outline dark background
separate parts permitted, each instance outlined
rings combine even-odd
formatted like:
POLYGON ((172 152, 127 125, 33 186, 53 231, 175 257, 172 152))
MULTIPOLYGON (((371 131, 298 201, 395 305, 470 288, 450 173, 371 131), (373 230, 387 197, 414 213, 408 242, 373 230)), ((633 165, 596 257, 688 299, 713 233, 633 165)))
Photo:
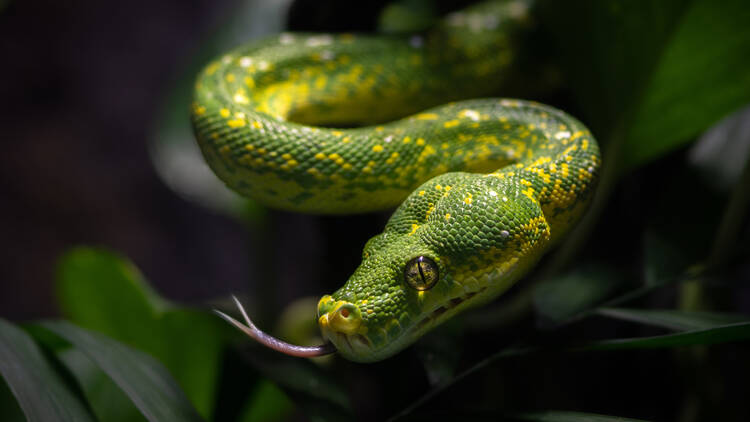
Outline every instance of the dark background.
POLYGON ((0 315, 16 320, 55 315, 53 280, 56 260, 67 247, 81 243, 105 246, 129 256, 168 298, 191 300, 222 290, 249 277, 243 254, 245 237, 237 224, 179 199, 158 179, 148 155, 147 144, 155 116, 174 77, 221 11, 231 6, 233 2, 221 1, 52 2, 12 1, 0 14, 0 50, 2 54, 2 153, 0 157, 0 315))
MULTIPOLYGON (((54 284, 56 259, 69 247, 82 244, 106 247, 131 259, 155 288, 167 298, 195 303, 246 289, 273 272, 280 281, 280 301, 321 292, 320 278, 339 277, 323 284, 332 288, 340 284, 356 265, 364 241, 381 229, 388 214, 339 219, 270 212, 264 216, 264 227, 254 228, 175 195, 158 177, 148 151, 171 91, 199 57, 219 54, 201 47, 203 42, 221 31, 240 1, 139 1, 129 2, 78 1, 74 2, 9 1, 0 12, 0 79, 0 114, 3 127, 0 167, 0 316, 21 320, 56 315, 54 284), (318 264, 327 257, 341 263, 328 270, 318 264)), ((285 19, 291 30, 367 31, 375 28, 377 15, 386 2, 370 1, 361 2, 300 0, 292 3, 285 19)), ((472 2, 456 0, 437 2, 441 13, 472 2)), ((182 107, 187 117, 188 98, 182 107)))
MULTIPOLYGON (((53 284, 56 259, 69 247, 80 244, 100 245, 130 257, 161 294, 171 299, 193 302, 245 289, 253 274, 257 251, 270 245, 257 245, 238 221, 179 198, 158 178, 149 155, 149 143, 169 92, 197 52, 202 40, 216 33, 238 2, 230 1, 41 2, 12 0, 0 13, 0 24, 2 147, 0 165, 0 316, 21 320, 56 315, 53 284)), ((279 237, 316 238, 316 218, 279 214, 279 237)), ((316 15, 314 2, 302 2, 291 12, 312 22, 331 20, 330 7, 321 7, 316 15)), ((315 251, 298 249, 281 246, 292 260, 278 266, 304 264, 315 251)), ((360 6, 360 15, 379 7, 375 1, 360 6)), ((349 25, 367 26, 373 23, 348 20, 349 25)), ((189 104, 182 105, 186 116, 189 104)))

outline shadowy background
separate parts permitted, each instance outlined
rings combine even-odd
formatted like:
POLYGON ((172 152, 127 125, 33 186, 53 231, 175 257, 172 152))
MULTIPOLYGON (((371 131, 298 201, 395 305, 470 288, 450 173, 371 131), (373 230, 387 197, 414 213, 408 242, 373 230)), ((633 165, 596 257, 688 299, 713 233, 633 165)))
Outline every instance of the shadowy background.
POLYGON ((105 246, 129 256, 167 297, 194 301, 211 294, 238 289, 249 273, 246 261, 246 238, 238 224, 181 200, 158 179, 148 154, 148 146, 155 117, 175 76, 218 17, 234 4, 229 1, 99 2, 95 1, 57 2, 11 1, 0 13, 0 50, 2 54, 2 152, 0 156, 0 258, 0 315, 16 320, 56 315, 53 284, 56 259, 68 247, 82 243, 105 246))
MULTIPOLYGON (((255 275, 257 252, 272 245, 256 245, 240 222, 180 198, 158 178, 148 151, 169 93, 199 50, 200 41, 221 31, 221 26, 240 2, 222 1, 49 2, 9 1, 0 12, 0 79, 0 105, 2 149, 0 165, 0 316, 21 320, 56 315, 53 284, 56 260, 65 249, 78 244, 100 245, 120 252, 132 259, 161 294, 172 299, 193 302, 244 290, 255 275)), ((290 10, 291 19, 317 30, 338 16, 332 30, 372 29, 380 2, 327 2, 299 1, 290 10)), ((312 263, 317 249, 303 247, 321 239, 316 218, 279 213, 276 238, 295 239, 296 248, 282 247, 290 259, 277 263, 287 268, 287 279, 304 279, 304 262, 312 263)), ((290 295, 299 296, 295 283, 288 288, 290 295)), ((177 111, 187 116, 188 102, 177 111)), ((319 294, 312 285, 308 293, 319 294)), ((290 243, 280 239, 274 245, 290 243)))
MULTIPOLYGON (((285 0, 277 2, 220 0, 216 1, 137 1, 129 3, 6 1, 0 12, 1 91, 2 149, 0 159, 0 316, 21 320, 58 315, 53 289, 57 259, 69 247, 82 244, 105 247, 129 257, 162 295, 170 299, 195 303, 253 288, 272 273, 279 281, 280 305, 300 296, 315 295, 340 285, 357 264, 364 241, 381 230, 388 214, 339 218, 305 216, 263 210, 260 226, 250 226, 174 193, 158 176, 150 152, 163 135, 159 128, 171 113, 189 137, 188 109, 194 76, 205 62, 227 48, 274 29, 251 13, 278 3, 280 25, 291 30, 320 31, 374 31, 383 1, 343 1, 285 0), (230 35, 218 36, 243 6, 247 11, 230 35), (182 89, 184 102, 175 104, 168 99, 175 89, 182 89), (333 261, 332 270, 318 264, 333 261)), ((464 6, 471 1, 436 1, 440 14, 464 6)))

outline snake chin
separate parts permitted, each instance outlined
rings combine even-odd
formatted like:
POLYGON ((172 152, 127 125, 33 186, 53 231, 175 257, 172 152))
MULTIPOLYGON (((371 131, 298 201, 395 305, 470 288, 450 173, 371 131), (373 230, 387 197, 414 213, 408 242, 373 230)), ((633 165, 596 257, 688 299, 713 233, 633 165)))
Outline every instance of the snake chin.
MULTIPOLYGON (((338 348, 339 352, 345 355, 365 356, 370 354, 374 347, 368 338, 361 334, 347 334, 339 332, 331 333, 336 337, 337 341, 334 341, 338 348)), ((330 340, 334 340, 329 337, 330 340)))
MULTIPOLYGON (((350 360, 362 362, 373 362, 394 355, 410 345, 425 333, 460 311, 472 305, 473 299, 480 297, 487 289, 486 285, 475 290, 466 292, 443 302, 417 321, 407 327, 403 326, 395 332, 388 333, 386 329, 378 332, 381 333, 373 338, 366 332, 346 332, 346 330, 337 330, 328 322, 321 325, 323 336, 334 344, 340 354, 350 360)), ((324 320, 328 321, 335 319, 325 314, 324 320)), ((331 312, 335 314, 338 308, 331 312)))

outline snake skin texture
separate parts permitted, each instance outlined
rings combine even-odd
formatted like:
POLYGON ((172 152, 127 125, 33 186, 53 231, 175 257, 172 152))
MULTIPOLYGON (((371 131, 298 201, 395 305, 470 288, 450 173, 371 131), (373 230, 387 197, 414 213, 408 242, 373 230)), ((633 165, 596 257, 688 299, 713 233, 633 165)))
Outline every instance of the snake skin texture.
POLYGON ((577 223, 591 199, 601 162, 598 144, 584 125, 560 110, 531 101, 482 97, 501 89, 517 56, 518 40, 529 28, 529 0, 485 2, 450 15, 428 32, 408 36, 287 33, 240 47, 209 64, 198 78, 191 114, 196 136, 208 164, 229 187, 270 207, 302 212, 332 214, 358 213, 398 207, 382 233, 366 243, 361 264, 341 289, 320 299, 317 318, 322 332, 344 357, 360 362, 377 361, 398 352, 435 326, 467 308, 488 302, 502 293, 537 263, 540 257, 577 223))

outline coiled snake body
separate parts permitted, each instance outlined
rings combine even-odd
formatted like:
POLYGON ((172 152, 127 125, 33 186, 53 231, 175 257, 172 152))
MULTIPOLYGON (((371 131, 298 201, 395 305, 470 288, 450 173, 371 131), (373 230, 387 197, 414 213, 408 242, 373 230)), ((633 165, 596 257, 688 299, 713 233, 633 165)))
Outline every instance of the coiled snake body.
MULTIPOLYGON (((600 164, 599 146, 584 125, 562 111, 533 102, 496 98, 449 102, 489 94, 501 87, 514 60, 517 38, 527 23, 528 1, 487 2, 449 16, 428 33, 411 36, 284 34, 234 50, 208 65, 198 78, 191 113, 197 139, 211 168, 230 188, 273 207, 305 212, 339 214, 386 209, 400 204, 381 234, 366 243, 361 265, 341 289, 320 299, 317 319, 323 335, 344 357, 357 361, 374 361, 393 355, 454 314, 497 297, 534 266, 543 253, 572 227, 585 210, 595 185, 600 164)), ((248 327, 228 318, 252 336, 280 350, 305 356, 321 354, 333 347, 307 348, 292 346, 266 336, 247 319, 248 327)))

